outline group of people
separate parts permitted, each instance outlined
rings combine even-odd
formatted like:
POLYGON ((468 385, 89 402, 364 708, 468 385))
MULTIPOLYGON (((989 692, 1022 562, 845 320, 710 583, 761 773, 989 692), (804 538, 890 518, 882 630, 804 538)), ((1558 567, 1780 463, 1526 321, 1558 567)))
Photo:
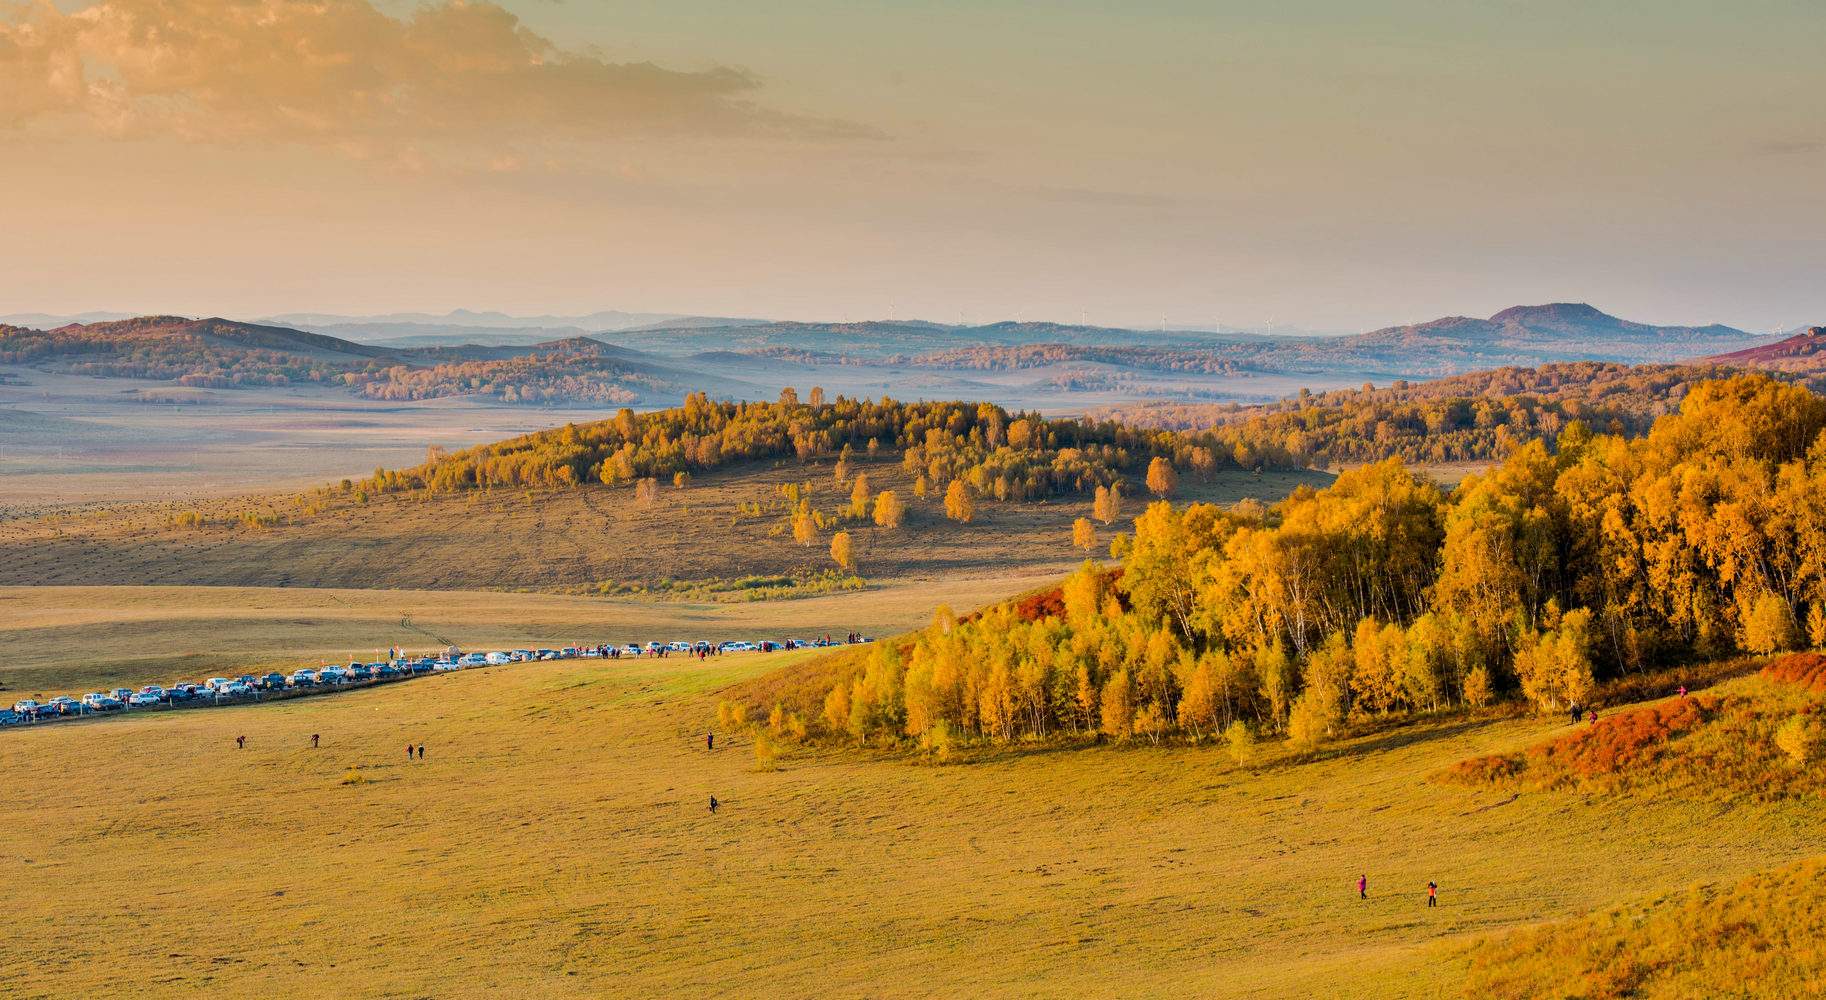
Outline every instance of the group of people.
MULTIPOLYGON (((426 750, 423 744, 416 744, 407 743, 406 748, 406 756, 408 760, 415 759, 424 759, 426 750)), ((320 748, 321 734, 313 733, 310 737, 310 744, 313 749, 320 748)), ((244 735, 238 735, 235 740, 237 749, 245 749, 248 738, 244 735)))
MULTIPOLYGON (((1426 905, 1430 908, 1438 906, 1437 898, 1438 888, 1436 881, 1430 880, 1427 884, 1427 901, 1426 905)), ((1360 899, 1367 900, 1367 874, 1360 874, 1357 884, 1360 899)), ((714 813, 714 804, 712 810, 714 813)))

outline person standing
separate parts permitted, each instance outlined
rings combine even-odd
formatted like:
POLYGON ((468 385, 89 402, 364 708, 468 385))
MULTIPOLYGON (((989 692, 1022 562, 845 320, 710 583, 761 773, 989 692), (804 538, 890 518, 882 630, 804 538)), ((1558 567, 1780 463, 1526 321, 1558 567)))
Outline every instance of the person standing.
POLYGON ((1427 907, 1432 908, 1437 906, 1437 886, 1436 881, 1430 880, 1428 884, 1428 892, 1427 907))
POLYGON ((714 751, 714 732, 706 732, 706 745, 708 751, 714 751))
POLYGON ((242 736, 237 736, 236 742, 238 749, 244 749, 246 738, 243 734, 242 736))
POLYGON ((425 746, 421 743, 417 748, 417 755, 420 760, 424 759, 425 755, 425 746))
POLYGON ((408 743, 406 747, 406 756, 409 761, 414 758, 414 747, 412 744, 408 743))
POLYGON ((715 814, 719 805, 718 801, 713 794, 709 799, 709 810, 711 814, 715 814))
POLYGON ((311 744, 313 749, 319 748, 320 734, 313 733, 311 737, 311 744))
POLYGON ((1367 899, 1367 879, 1366 874, 1360 874, 1357 885, 1359 892, 1360 899, 1367 899))

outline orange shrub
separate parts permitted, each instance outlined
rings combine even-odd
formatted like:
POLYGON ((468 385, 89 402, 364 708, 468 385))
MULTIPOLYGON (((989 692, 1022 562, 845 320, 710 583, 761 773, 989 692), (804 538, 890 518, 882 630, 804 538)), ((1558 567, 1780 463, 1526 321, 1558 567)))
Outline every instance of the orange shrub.
POLYGON ((1788 654, 1773 660, 1761 671, 1762 675, 1772 680, 1796 685, 1817 693, 1826 693, 1826 656, 1817 653, 1808 652, 1788 654))

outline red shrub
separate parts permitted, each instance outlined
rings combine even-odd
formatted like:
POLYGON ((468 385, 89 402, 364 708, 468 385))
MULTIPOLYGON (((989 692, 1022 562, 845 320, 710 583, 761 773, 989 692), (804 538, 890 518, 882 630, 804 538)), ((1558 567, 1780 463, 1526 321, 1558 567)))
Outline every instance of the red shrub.
POLYGON ((1762 674, 1769 679, 1797 685, 1817 693, 1826 693, 1826 657, 1815 652, 1787 654, 1772 661, 1763 669, 1762 674))
POLYGON ((1664 702, 1601 719, 1596 725, 1586 727, 1528 751, 1528 765, 1538 778, 1550 782, 1557 777, 1586 778, 1612 775, 1654 759, 1672 736, 1698 725, 1717 704, 1717 700, 1697 697, 1664 702))

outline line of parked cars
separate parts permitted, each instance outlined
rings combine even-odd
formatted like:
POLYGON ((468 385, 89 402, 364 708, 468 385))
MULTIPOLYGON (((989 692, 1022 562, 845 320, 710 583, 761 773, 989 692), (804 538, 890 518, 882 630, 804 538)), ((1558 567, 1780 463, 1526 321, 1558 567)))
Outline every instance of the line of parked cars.
POLYGON ((42 702, 30 698, 18 700, 8 709, 0 707, 0 726, 53 721, 136 710, 196 707, 257 701, 268 696, 389 682, 433 674, 509 663, 587 658, 628 658, 678 655, 703 656, 740 652, 762 652, 843 645, 849 642, 870 642, 868 637, 853 635, 845 639, 733 641, 718 643, 679 641, 621 645, 611 644, 465 653, 452 649, 438 656, 407 657, 402 655, 386 661, 329 666, 233 677, 213 677, 201 683, 182 681, 166 686, 151 684, 136 690, 122 687, 103 692, 90 692, 81 697, 57 696, 42 702))

